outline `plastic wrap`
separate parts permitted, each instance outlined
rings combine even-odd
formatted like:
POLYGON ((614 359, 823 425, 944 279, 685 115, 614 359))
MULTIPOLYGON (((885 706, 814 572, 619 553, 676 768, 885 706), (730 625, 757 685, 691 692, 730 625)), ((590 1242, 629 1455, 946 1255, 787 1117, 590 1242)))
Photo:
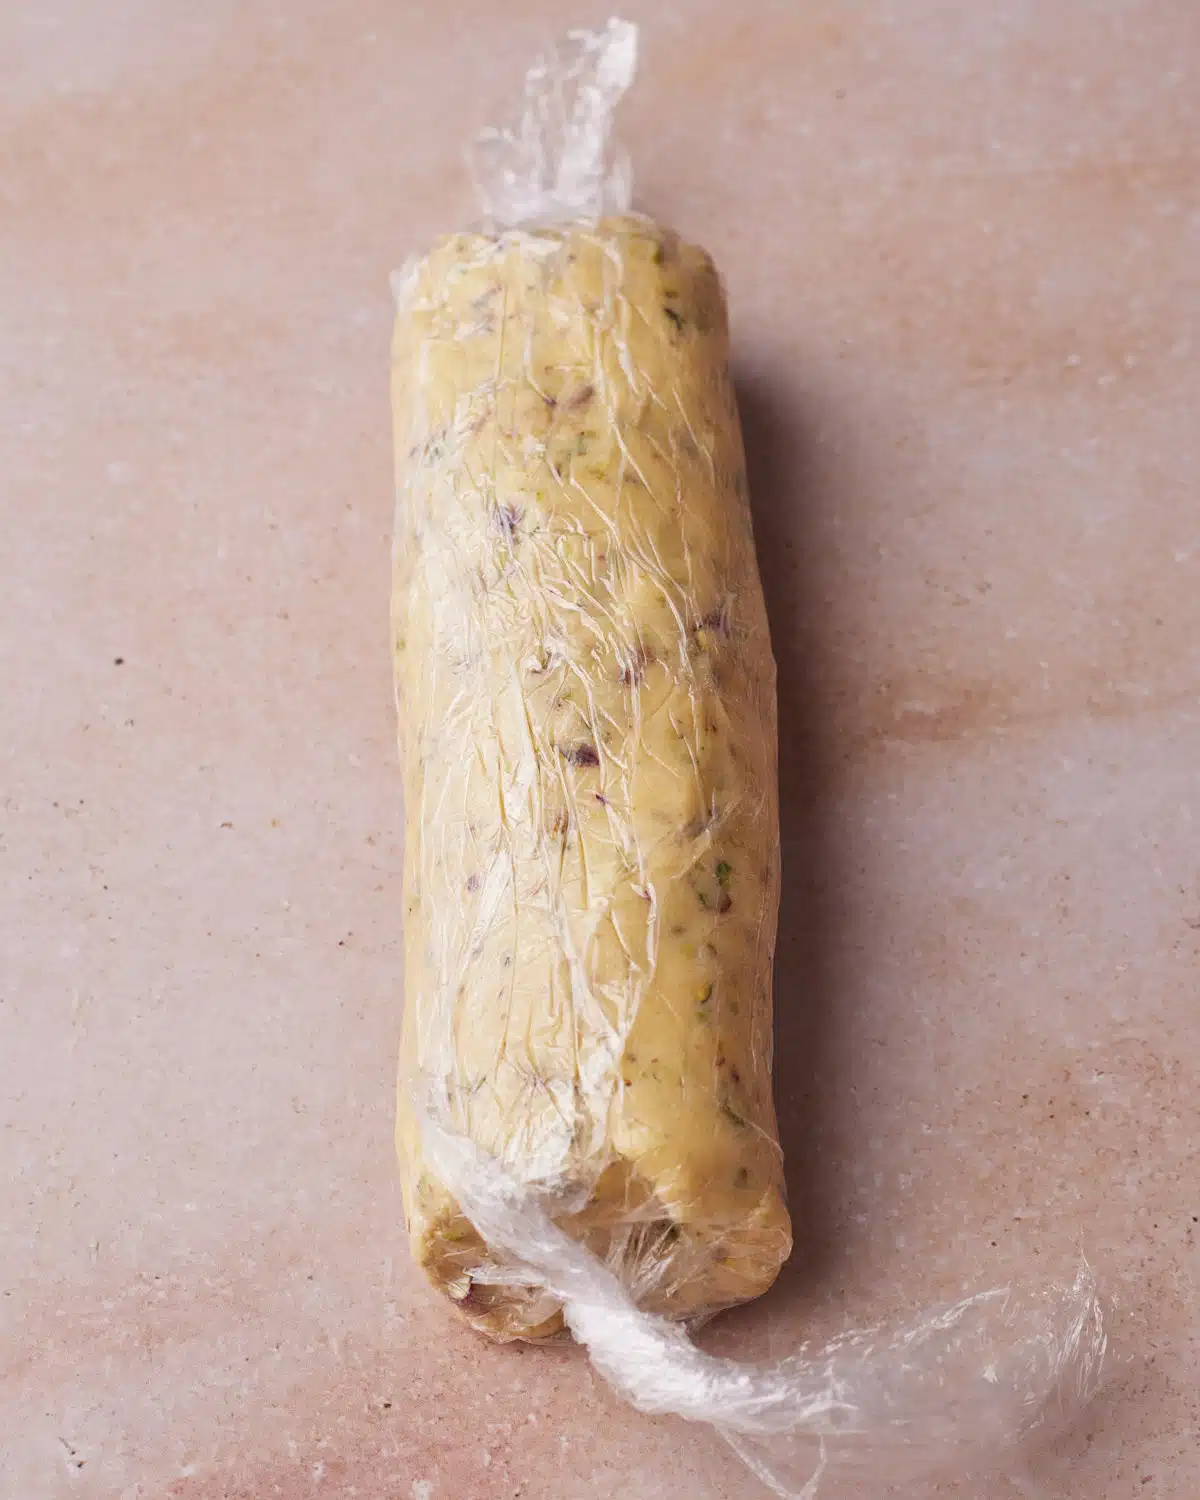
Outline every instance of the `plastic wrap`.
POLYGON ((1105 1340, 1091 1276, 1018 1306, 1006 1292, 988 1292, 891 1335, 868 1330, 770 1365, 738 1364, 699 1352, 685 1328, 767 1289, 791 1247, 771 1092, 771 978, 779 879, 774 670, 754 550, 721 284, 708 255, 630 210, 630 173, 611 143, 611 115, 635 68, 636 30, 615 20, 601 34, 579 33, 530 72, 520 128, 482 136, 473 159, 487 227, 449 236, 399 274, 392 379, 397 455, 394 633, 406 804, 405 1013, 397 1113, 406 1213, 414 1256, 466 1320, 497 1339, 554 1337, 566 1326, 635 1406, 714 1423, 778 1495, 806 1495, 827 1463, 929 1461, 958 1445, 993 1449, 1089 1394, 1098 1378, 1105 1340))

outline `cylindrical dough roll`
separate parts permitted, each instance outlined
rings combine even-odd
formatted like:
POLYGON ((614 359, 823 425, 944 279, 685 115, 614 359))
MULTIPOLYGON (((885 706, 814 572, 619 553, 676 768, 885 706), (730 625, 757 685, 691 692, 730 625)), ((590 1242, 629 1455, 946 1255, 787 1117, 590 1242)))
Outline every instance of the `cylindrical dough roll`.
POLYGON ((415 1099, 431 1099, 452 1127, 550 1198, 560 1221, 604 1257, 646 1308, 689 1321, 763 1292, 791 1248, 771 1090, 771 975, 778 901, 778 823, 774 670, 751 530, 722 289, 709 257, 647 220, 629 215, 585 226, 448 236, 402 279, 391 369, 399 480, 393 618, 406 804, 405 1009, 397 1124, 406 1211, 414 1256, 469 1321, 497 1338, 550 1336, 562 1325, 555 1302, 497 1263, 423 1160, 415 1099))

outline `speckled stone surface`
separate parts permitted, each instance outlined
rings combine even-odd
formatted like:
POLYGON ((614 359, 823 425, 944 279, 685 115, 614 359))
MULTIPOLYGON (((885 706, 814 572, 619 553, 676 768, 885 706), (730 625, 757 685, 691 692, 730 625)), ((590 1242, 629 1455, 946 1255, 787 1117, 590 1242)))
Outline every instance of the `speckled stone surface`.
MULTIPOLYGON (((492 1349, 454 1324, 406 1261, 389 1130, 400 996, 400 812, 386 628, 390 515, 387 273, 441 228, 472 218, 461 148, 515 94, 524 65, 565 18, 548 0, 446 4, 23 0, 0 9, 0 569, 0 882, 0 1493, 15 1499, 359 1500, 752 1500, 761 1491, 714 1435, 629 1413, 571 1350, 492 1349)), ((1109 1390, 1072 1434, 1007 1474, 929 1489, 962 1500, 1191 1500, 1200 1488, 1200 423, 1200 9, 1190 0, 847 0, 687 2, 626 7, 645 26, 643 75, 623 118, 643 205, 710 247, 728 277, 758 526, 781 679, 785 873, 777 1084, 799 1240, 794 1264, 768 1299, 713 1331, 720 1346, 762 1352, 991 1284, 1062 1274, 1084 1248, 1110 1297, 1121 1360, 1109 1390)))

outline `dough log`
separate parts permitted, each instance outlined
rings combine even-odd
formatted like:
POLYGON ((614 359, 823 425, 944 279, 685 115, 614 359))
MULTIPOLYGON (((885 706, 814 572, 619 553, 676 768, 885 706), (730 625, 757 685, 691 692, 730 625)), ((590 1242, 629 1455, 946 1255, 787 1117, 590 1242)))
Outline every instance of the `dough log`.
POLYGON ((406 814, 404 1018, 397 1135, 414 1257, 469 1322, 498 1339, 550 1337, 562 1327, 558 1305, 495 1259, 422 1158, 415 1099, 435 1096, 451 1125, 552 1201, 558 1220, 612 1265, 643 1307, 689 1322, 762 1293, 791 1248, 771 1090, 771 984, 779 874, 774 667, 753 543, 721 285, 709 257, 648 220, 629 216, 554 229, 450 235, 405 274, 391 363, 398 492, 393 614, 406 814))

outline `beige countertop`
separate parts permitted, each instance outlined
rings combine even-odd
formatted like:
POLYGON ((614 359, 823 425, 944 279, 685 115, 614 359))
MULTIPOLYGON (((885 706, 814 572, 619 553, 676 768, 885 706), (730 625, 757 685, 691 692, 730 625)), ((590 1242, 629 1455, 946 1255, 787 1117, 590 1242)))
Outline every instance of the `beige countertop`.
MULTIPOLYGON (((472 130, 503 112, 538 45, 572 18, 548 2, 21 0, 0 10, 0 504, 3 508, 0 992, 0 1494, 14 1499, 358 1500, 752 1500, 762 1492, 713 1434, 628 1412, 572 1350, 493 1349, 456 1325, 407 1262, 390 1137, 400 993, 400 807, 387 643, 389 271, 438 230, 473 217, 461 154, 472 130)), ((1009 1475, 939 1489, 962 1500, 1193 1500, 1200 1486, 1200 167, 1200 9, 1190 0, 757 0, 644 3, 643 72, 623 117, 643 205, 709 247, 728 277, 758 529, 781 678, 785 869, 777 1083, 799 1248, 778 1289, 713 1333, 723 1347, 770 1351, 985 1286, 1060 1275, 1084 1249, 1110 1301, 1119 1359, 1110 1388, 1071 1434, 1009 1475)))

